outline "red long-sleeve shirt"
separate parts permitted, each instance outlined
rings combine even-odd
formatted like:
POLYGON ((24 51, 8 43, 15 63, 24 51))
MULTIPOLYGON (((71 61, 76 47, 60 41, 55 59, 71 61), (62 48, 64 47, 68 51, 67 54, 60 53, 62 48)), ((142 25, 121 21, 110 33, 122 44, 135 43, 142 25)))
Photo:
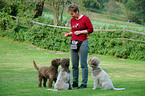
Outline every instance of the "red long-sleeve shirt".
POLYGON ((87 30, 89 35, 91 33, 93 32, 93 28, 92 24, 90 20, 87 16, 83 15, 83 17, 77 20, 78 19, 72 18, 71 21, 71 28, 72 36, 71 40, 74 40, 83 41, 87 40, 87 34, 75 35, 74 32, 76 31, 87 30))

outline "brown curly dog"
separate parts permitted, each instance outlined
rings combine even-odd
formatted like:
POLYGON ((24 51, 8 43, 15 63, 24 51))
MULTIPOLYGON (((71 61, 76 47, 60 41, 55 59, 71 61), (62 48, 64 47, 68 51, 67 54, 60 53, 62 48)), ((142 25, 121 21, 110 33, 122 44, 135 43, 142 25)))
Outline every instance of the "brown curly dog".
POLYGON ((41 87, 41 84, 43 78, 43 86, 46 87, 46 84, 48 78, 49 80, 49 84, 48 85, 51 89, 53 81, 56 82, 58 74, 58 67, 60 64, 60 58, 54 58, 51 62, 51 66, 50 67, 46 66, 43 66, 39 68, 36 64, 34 60, 33 61, 34 66, 37 71, 38 71, 38 75, 39 81, 38 82, 38 86, 41 87))

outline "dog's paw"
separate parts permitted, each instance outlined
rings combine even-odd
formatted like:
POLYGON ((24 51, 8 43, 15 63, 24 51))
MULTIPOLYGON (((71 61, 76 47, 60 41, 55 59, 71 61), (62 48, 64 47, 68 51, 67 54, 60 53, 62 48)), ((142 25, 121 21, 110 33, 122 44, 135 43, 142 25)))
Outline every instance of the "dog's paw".
POLYGON ((71 90, 74 88, 72 87, 68 88, 71 90))
POLYGON ((96 88, 93 88, 94 91, 96 88))

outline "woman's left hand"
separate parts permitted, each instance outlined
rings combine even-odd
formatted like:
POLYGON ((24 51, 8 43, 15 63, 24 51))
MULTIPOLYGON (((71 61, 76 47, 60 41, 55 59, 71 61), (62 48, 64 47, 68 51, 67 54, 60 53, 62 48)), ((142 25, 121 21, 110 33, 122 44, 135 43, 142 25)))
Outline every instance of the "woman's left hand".
POLYGON ((79 31, 75 31, 74 34, 76 35, 80 35, 82 33, 79 31))

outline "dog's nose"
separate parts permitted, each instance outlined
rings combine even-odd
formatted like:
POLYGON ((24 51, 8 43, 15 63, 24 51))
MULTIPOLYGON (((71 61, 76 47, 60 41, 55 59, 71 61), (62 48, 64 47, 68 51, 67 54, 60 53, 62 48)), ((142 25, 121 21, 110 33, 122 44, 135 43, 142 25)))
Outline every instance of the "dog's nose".
POLYGON ((91 65, 92 68, 94 65, 91 65))

